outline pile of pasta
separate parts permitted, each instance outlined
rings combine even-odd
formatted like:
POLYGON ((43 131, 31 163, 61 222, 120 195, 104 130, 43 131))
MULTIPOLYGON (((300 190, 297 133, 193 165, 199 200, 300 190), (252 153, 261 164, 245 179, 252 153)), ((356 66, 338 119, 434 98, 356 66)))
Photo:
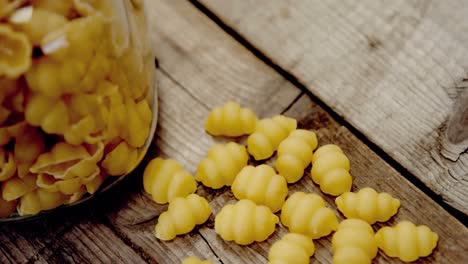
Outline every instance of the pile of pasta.
MULTIPOLYGON (((210 216, 212 212, 207 199, 195 194, 197 187, 196 181, 215 190, 229 185, 237 203, 225 205, 215 216, 214 230, 223 240, 245 245, 263 241, 272 235, 280 221, 290 232, 271 246, 268 257, 269 263, 286 263, 297 264, 308 263, 315 250, 313 241, 332 234, 333 264, 370 264, 377 254, 379 248, 389 257, 397 257, 406 262, 411 262, 431 254, 438 242, 438 235, 424 225, 417 226, 408 221, 402 221, 395 226, 382 228, 375 234, 371 225, 377 222, 386 222, 397 213, 401 202, 387 193, 379 193, 368 186, 352 193, 352 177, 350 173, 350 161, 341 148, 333 143, 318 147, 318 141, 314 132, 298 128, 296 119, 280 115, 259 120, 252 111, 232 101, 212 110, 206 121, 205 130, 212 135, 234 137, 248 135, 246 147, 234 142, 215 145, 208 152, 206 157, 199 164, 194 178, 176 160, 157 158, 148 163, 143 176, 145 191, 151 195, 156 203, 162 204, 169 203, 168 210, 160 215, 155 228, 156 237, 162 240, 172 240, 178 235, 189 233, 198 225, 203 224, 210 216), (304 175, 304 170, 312 163, 310 176, 323 193, 337 197, 335 201, 338 210, 347 219, 339 222, 338 217, 319 194, 303 192, 289 194, 288 185, 299 181, 304 175), (265 164, 256 166, 248 165, 250 156, 259 163, 273 156, 277 152, 274 168, 265 164)), ((191 256, 181 263, 212 263, 191 256)))
POLYGON ((144 35, 144 18, 139 1, 85 0, 0 0, 0 214, 0 218, 7 217, 16 212, 20 215, 30 215, 78 201, 86 194, 96 192, 107 177, 125 174, 135 167, 144 152, 143 147, 150 131, 152 116, 149 98, 153 58, 147 42, 141 40, 144 35))

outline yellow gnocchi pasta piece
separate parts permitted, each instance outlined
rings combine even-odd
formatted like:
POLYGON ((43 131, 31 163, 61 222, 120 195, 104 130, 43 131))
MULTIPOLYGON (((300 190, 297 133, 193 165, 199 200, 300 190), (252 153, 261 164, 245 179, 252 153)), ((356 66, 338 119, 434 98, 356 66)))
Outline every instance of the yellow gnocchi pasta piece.
POLYGON ((63 16, 52 11, 40 8, 35 8, 32 6, 28 6, 17 10, 9 17, 9 22, 13 25, 15 29, 20 31, 26 34, 33 45, 40 45, 42 38, 48 33, 61 27, 67 23, 67 19, 63 16))
POLYGON ((215 231, 224 241, 233 241, 240 245, 248 245, 254 242, 260 242, 266 240, 275 231, 275 227, 279 220, 277 216, 273 214, 268 207, 256 204, 250 200, 244 199, 235 203, 224 206, 215 218, 215 231))
POLYGON ((314 132, 306 130, 299 129, 291 132, 289 136, 283 141, 279 145, 277 153, 278 157, 276 163, 276 168, 281 176, 285 177, 288 183, 294 183, 301 179, 304 174, 304 170, 310 163, 312 158, 313 152, 317 146, 317 139, 314 132))
POLYGON ((162 213, 159 217, 158 222, 155 228, 155 233, 157 238, 163 240, 173 240, 177 235, 186 234, 193 230, 196 225, 200 225, 207 221, 211 213, 211 209, 206 199, 195 194, 191 194, 186 197, 176 197, 169 205, 168 210, 162 213))
POLYGON ((224 105, 220 107, 215 107, 210 113, 205 123, 205 128, 208 133, 212 135, 219 136, 226 136, 235 137, 253 133, 255 129, 257 121, 257 118, 253 111, 247 108, 243 108, 237 103, 233 102, 229 102, 224 105))
POLYGON ((196 183, 192 175, 183 169, 183 168, 177 161, 170 159, 165 160, 160 158, 156 158, 149 163, 145 169, 143 177, 144 188, 146 192, 152 195, 153 199, 156 203, 163 204, 173 201, 176 197, 185 197, 195 192, 196 190, 196 183))
POLYGON ((36 189, 37 188, 36 183, 37 175, 33 174, 27 174, 22 178, 16 177, 18 176, 13 177, 6 181, 2 183, 1 190, 2 198, 6 201, 11 201, 15 200, 36 189))
POLYGON ((19 204, 17 208, 18 214, 22 216, 27 215, 31 215, 36 214, 44 210, 50 210, 58 207, 66 202, 68 197, 60 192, 50 192, 39 188, 33 191, 26 194, 20 198, 19 204))
POLYGON ((183 260, 181 264, 212 264, 212 262, 208 260, 201 260, 195 257, 191 256, 192 257, 188 257, 183 260))
POLYGON ((396 257, 405 262, 412 262, 421 257, 425 257, 430 255, 437 245, 438 239, 438 235, 425 225, 416 226, 416 225, 408 221, 402 221, 393 227, 383 227, 376 233, 375 237, 379 248, 389 257, 396 257))
POLYGON ((0 76, 4 75, 10 78, 16 78, 27 71, 31 67, 32 59, 31 61, 32 50, 32 46, 28 39, 26 35, 22 33, 13 31, 9 26, 4 24, 0 24, 0 76))
POLYGON ((367 187, 358 191, 357 193, 349 192, 344 193, 335 199, 338 210, 342 212, 345 217, 350 218, 356 218, 361 219, 371 224, 378 222, 387 222, 392 216, 396 214, 400 206, 400 200, 393 198, 389 193, 378 193, 372 188, 367 187))
POLYGON ((284 236, 278 241, 273 244, 270 248, 268 258, 269 264, 285 264, 289 263, 300 264, 306 264, 310 263, 310 257, 315 253, 315 247, 313 242, 311 238, 301 234, 289 233, 284 236))
POLYGON ((320 196, 316 194, 300 192, 296 192, 287 199, 282 208, 281 215, 281 220, 284 226, 289 228, 290 232, 303 234, 309 236, 313 239, 317 239, 321 237, 329 235, 331 232, 336 230, 338 226, 338 221, 336 216, 332 210, 326 207, 324 200, 320 196))
POLYGON ((220 144, 214 146, 209 150, 206 158, 201 161, 198 167, 195 179, 206 186, 214 189, 218 189, 224 186, 231 186, 234 180, 236 175, 240 172, 242 168, 246 166, 248 161, 248 156, 245 147, 234 142, 231 142, 224 145, 220 144))
POLYGON ((262 164, 256 167, 251 166, 247 166, 242 169, 235 178, 231 188, 234 195, 237 199, 248 199, 259 205, 264 205, 270 208, 274 212, 279 211, 284 203, 288 192, 287 184, 284 178, 277 174, 270 166, 262 164))
POLYGON ((345 192, 349 192, 351 190, 352 182, 352 178, 349 172, 350 168, 350 161, 340 148, 336 145, 330 144, 321 147, 316 150, 312 158, 312 165, 311 176, 314 182, 320 186, 320 188, 324 193, 336 196, 340 195, 345 192))
POLYGON ((248 152, 257 160, 263 160, 268 158, 272 156, 277 149, 279 145, 292 131, 296 129, 297 125, 297 121, 295 119, 291 118, 281 115, 277 115, 272 118, 268 118, 260 120, 257 124, 254 133, 249 136, 247 140, 248 148, 248 152))
POLYGON ((58 180, 53 177, 49 175, 43 174, 39 174, 37 180, 37 186, 42 189, 46 190, 50 192, 60 192, 67 195, 72 195, 79 192, 83 186, 81 178, 75 178, 63 180, 58 180))
POLYGON ((5 218, 11 215, 16 209, 16 205, 18 203, 14 200, 15 201, 7 201, 3 200, 0 196, 0 219, 3 218, 5 218))
POLYGON ((334 254, 333 259, 333 264, 371 264, 372 259, 376 257, 378 249, 373 230, 371 226, 365 221, 358 219, 348 219, 343 221, 339 224, 338 229, 334 234, 332 240, 332 246, 334 254))
POLYGON ((14 175, 16 171, 16 163, 12 154, 2 148, 0 148, 0 182, 7 180, 14 176, 14 175))
POLYGON ((134 147, 139 147, 143 146, 149 133, 152 113, 149 106, 147 101, 143 100, 137 103, 132 100, 126 100, 125 104, 127 112, 127 126, 126 133, 122 134, 122 138, 126 140, 128 144, 134 147))
POLYGON ((106 171, 110 175, 116 176, 125 174, 131 171, 135 167, 138 160, 138 150, 130 146, 126 142, 122 142, 110 152, 106 155, 101 165, 106 171))

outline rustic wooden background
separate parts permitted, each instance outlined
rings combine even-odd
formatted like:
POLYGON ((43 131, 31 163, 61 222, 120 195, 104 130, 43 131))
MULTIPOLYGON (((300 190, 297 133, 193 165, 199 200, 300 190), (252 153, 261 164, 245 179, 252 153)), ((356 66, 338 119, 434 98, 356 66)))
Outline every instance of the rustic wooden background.
MULTIPOLYGON (((468 88, 468 2, 461 0, 435 1, 373 1, 245 0, 241 1, 215 0, 187 1, 183 0, 146 0, 152 42, 157 52, 160 113, 157 134, 147 159, 157 156, 169 157, 179 160, 189 172, 195 173, 197 164, 215 142, 227 140, 213 138, 204 132, 203 123, 210 109, 229 100, 235 100, 251 108, 262 118, 282 113, 298 119, 300 127, 317 131, 320 144, 332 142, 340 145, 351 159, 354 190, 367 186, 390 193, 401 200, 402 206, 398 214, 386 224, 392 225, 404 219, 429 226, 441 236, 436 252, 418 263, 468 263, 467 197, 468 149, 468 88)), ((191 255, 209 259, 216 263, 265 263, 269 247, 288 231, 282 226, 267 241, 244 247, 222 241, 213 230, 213 217, 205 224, 188 234, 169 242, 158 241, 152 232, 158 216, 167 206, 157 206, 141 189, 141 165, 133 174, 114 190, 83 206, 61 211, 52 217, 21 223, 0 226, 0 263, 179 263, 185 257, 191 255)), ((235 201, 228 188, 214 191, 199 186, 198 193, 208 198, 215 214, 225 204, 235 201)), ((316 241, 317 250, 311 262, 317 263, 331 263, 330 236, 316 241)), ((290 191, 302 190, 321 193, 307 175, 297 184, 291 186, 290 191)), ((400 263, 380 254, 374 263, 400 263)), ((333 197, 323 195, 330 207, 334 208, 333 197)))

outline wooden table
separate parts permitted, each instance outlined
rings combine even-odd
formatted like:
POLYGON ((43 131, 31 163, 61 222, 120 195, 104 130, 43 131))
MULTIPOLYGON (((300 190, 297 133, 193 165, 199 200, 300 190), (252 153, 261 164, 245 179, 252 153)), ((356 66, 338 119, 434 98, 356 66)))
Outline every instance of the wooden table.
MULTIPOLYGON (((467 117, 462 114, 467 112, 468 82, 468 3, 462 0, 432 1, 363 1, 261 0, 257 1, 203 0, 199 2, 178 0, 146 0, 153 41, 158 56, 159 64, 158 72, 160 112, 157 136, 147 158, 160 156, 178 159, 192 174, 210 146, 222 140, 214 139, 203 131, 203 123, 210 109, 229 100, 235 100, 253 109, 261 118, 281 113, 298 119, 300 127, 317 131, 320 144, 332 142, 341 146, 350 158, 354 179, 353 190, 368 186, 390 193, 401 200, 402 206, 398 214, 384 225, 392 225, 404 219, 429 226, 441 236, 434 254, 418 263, 468 263, 467 219, 468 207, 468 191, 467 117)), ((210 259, 215 263, 266 263, 269 246, 287 232, 282 226, 267 241, 244 247, 222 241, 213 230, 214 217, 194 231, 171 242, 159 242, 152 232, 160 214, 167 206, 157 206, 141 189, 141 167, 115 190, 84 206, 66 211, 52 217, 24 223, 0 226, 0 263, 179 263, 185 257, 191 255, 210 259)), ((196 192, 208 198, 215 214, 225 204, 235 201, 228 187, 215 192, 200 186, 196 192)), ((315 241, 317 249, 312 263, 331 263, 330 237, 315 241)), ((299 183, 290 186, 290 192, 301 190, 321 193, 306 175, 299 183)), ((373 263, 399 263, 380 253, 373 263)), ((330 207, 335 208, 332 197, 323 195, 330 207)))

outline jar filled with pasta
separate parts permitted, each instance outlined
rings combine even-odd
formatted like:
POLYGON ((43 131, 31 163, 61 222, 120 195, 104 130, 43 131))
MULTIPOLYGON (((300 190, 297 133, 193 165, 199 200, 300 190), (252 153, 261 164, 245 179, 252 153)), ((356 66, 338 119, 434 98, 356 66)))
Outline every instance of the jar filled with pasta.
POLYGON ((10 221, 28 217, 63 206, 76 204, 111 186, 135 168, 144 156, 153 136, 157 118, 157 93, 154 84, 154 58, 147 35, 146 22, 142 0, 0 0, 0 221, 10 221))

